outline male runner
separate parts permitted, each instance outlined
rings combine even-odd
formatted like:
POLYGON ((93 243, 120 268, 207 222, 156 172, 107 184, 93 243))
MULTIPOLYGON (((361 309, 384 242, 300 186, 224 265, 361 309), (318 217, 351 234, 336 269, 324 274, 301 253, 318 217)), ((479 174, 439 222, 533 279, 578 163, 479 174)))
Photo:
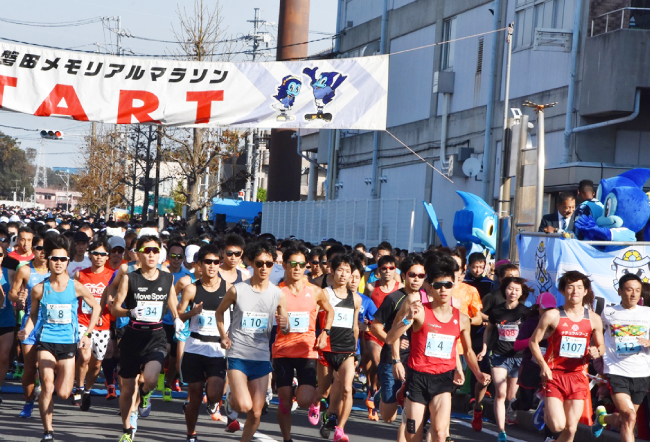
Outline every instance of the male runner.
POLYGON ((37 332, 37 356, 42 390, 39 399, 39 409, 44 430, 43 441, 54 441, 52 419, 54 403, 52 397, 55 389, 58 397, 65 400, 70 396, 74 384, 75 364, 74 360, 78 345, 82 349, 90 346, 90 337, 100 314, 100 306, 83 284, 70 278, 66 270, 70 256, 68 240, 63 236, 47 237, 44 247, 51 275, 44 282, 33 287, 31 295, 31 312, 24 327, 18 334, 20 341, 29 338, 40 316, 42 326, 37 332), (79 338, 77 312, 79 297, 93 309, 85 335, 79 338))
POLYGON ((127 262, 123 258, 126 247, 126 244, 124 239, 118 236, 114 236, 108 239, 109 255, 109 259, 106 266, 112 269, 113 271, 118 270, 121 265, 127 262))
MULTIPOLYGON (((14 346, 14 335, 16 320, 14 312, 13 304, 7 295, 11 289, 9 277, 10 270, 6 268, 1 268, 0 277, 0 369, 0 373, 6 374, 11 361, 12 350, 14 346)), ((4 253, 0 248, 0 266, 4 258, 4 253)), ((0 388, 4 381, 4 377, 0 377, 0 388)), ((2 402, 2 398, 0 398, 0 405, 2 402)))
MULTIPOLYGON (((344 431, 344 427, 349 417, 353 400, 353 392, 352 387, 355 371, 355 361, 354 357, 359 331, 357 319, 361 305, 361 299, 359 295, 350 291, 347 287, 353 268, 359 265, 352 254, 338 254, 330 261, 333 285, 326 288, 330 303, 334 309, 335 314, 326 347, 319 351, 319 363, 317 367, 318 379, 318 394, 314 397, 313 406, 310 410, 310 416, 320 413, 320 401, 331 386, 329 406, 327 412, 323 416, 320 432, 322 437, 329 438, 330 432, 335 431, 333 442, 347 442, 349 438, 344 431), (335 371, 337 375, 333 381, 335 371)), ((327 332, 324 314, 321 318, 321 327, 327 332)), ((310 419, 311 424, 315 422, 310 419)))
MULTIPOLYGON (((226 371, 225 355, 220 345, 221 339, 217 325, 215 313, 226 294, 226 283, 219 275, 219 268, 221 252, 216 245, 211 244, 200 247, 197 262, 201 269, 201 278, 184 289, 178 309, 180 320, 190 320, 190 335, 187 340, 180 370, 183 382, 188 384, 188 403, 185 408, 185 415, 188 442, 198 442, 198 437, 195 430, 201 402, 203 397, 204 383, 207 400, 208 412, 213 415, 224 391, 226 371)), ((230 324, 230 312, 227 312, 224 318, 226 329, 230 324)))
POLYGON ((258 427, 267 392, 269 375, 272 370, 269 345, 273 324, 273 316, 277 318, 278 328, 284 334, 289 333, 290 329, 287 314, 285 296, 278 287, 269 282, 269 278, 277 255, 275 247, 265 242, 258 242, 248 246, 245 252, 247 258, 253 266, 253 276, 248 280, 236 284, 231 287, 216 311, 217 324, 221 338, 221 347, 227 350, 228 366, 227 374, 230 384, 229 404, 236 412, 247 413, 247 418, 241 438, 242 442, 250 442, 258 427), (225 311, 234 306, 231 324, 228 335, 225 326, 225 311))
POLYGON ((73 237, 74 245, 74 252, 73 259, 70 261, 68 271, 69 275, 72 276, 78 271, 90 267, 92 263, 86 254, 90 239, 86 233, 79 231, 75 232, 73 237))
MULTIPOLYGON (((110 339, 110 313, 102 294, 108 285, 114 272, 105 265, 108 259, 108 246, 105 241, 98 240, 89 244, 89 251, 91 267, 78 271, 73 278, 83 284, 94 297, 100 306, 102 313, 90 337, 91 345, 79 349, 76 367, 76 374, 77 388, 73 396, 73 405, 80 405, 82 411, 88 411, 91 405, 91 390, 99 374, 101 367, 110 339)), ((79 304, 77 315, 79 322, 79 333, 81 337, 86 333, 92 311, 87 303, 82 300, 79 304)))
POLYGON ((129 323, 120 342, 120 374, 122 381, 120 400, 120 408, 123 427, 123 434, 119 442, 133 442, 133 429, 130 422, 130 417, 136 386, 136 378, 141 372, 144 383, 139 386, 140 401, 138 408, 141 417, 147 417, 151 409, 150 396, 156 385, 166 354, 166 339, 162 324, 162 318, 168 309, 172 311, 176 333, 180 333, 185 325, 178 317, 177 304, 172 275, 157 268, 161 247, 161 239, 152 235, 143 235, 137 241, 136 248, 141 269, 125 274, 120 281, 116 297, 110 312, 116 317, 130 317, 129 323))
MULTIPOLYGON (((280 286, 285 296, 291 330, 288 335, 278 331, 272 350, 274 374, 278 395, 279 403, 277 415, 284 441, 291 441, 291 419, 292 401, 294 396, 299 407, 313 412, 313 401, 316 391, 318 350, 324 348, 327 342, 327 333, 331 328, 335 313, 329 302, 328 297, 323 290, 309 283, 305 275, 308 251, 304 246, 294 246, 283 249, 283 255, 285 275, 284 281, 280 286), (325 326, 316 339, 316 321, 319 309, 325 312, 325 326), (295 391, 292 386, 295 371, 299 387, 295 391)), ((318 411, 315 416, 318 421, 318 411)))
POLYGON ((430 260, 426 262, 427 302, 423 303, 418 294, 410 298, 411 302, 403 304, 386 338, 386 343, 391 345, 400 338, 408 329, 412 328, 410 353, 408 363, 410 370, 406 377, 405 401, 406 437, 407 442, 423 441, 424 418, 425 410, 430 409, 432 441, 444 442, 447 438, 451 414, 451 393, 455 380, 459 381, 464 379, 462 368, 457 360, 457 342, 460 338, 468 365, 480 383, 488 383, 491 377, 481 372, 471 344, 470 333, 470 319, 453 306, 451 302, 455 276, 456 264, 450 256, 442 256, 438 259, 430 260))
POLYGON ((3 261, 1 266, 15 272, 20 265, 20 264, 32 260, 34 256, 33 253, 32 248, 34 233, 31 228, 24 226, 17 229, 17 238, 15 247, 13 251, 9 253, 3 261))
POLYGON ((598 438, 606 425, 612 425, 619 429, 621 442, 635 442, 634 430, 638 408, 647 394, 650 382, 650 342, 649 338, 650 322, 650 307, 637 305, 641 297, 642 281, 636 274, 629 273, 620 277, 618 293, 621 297, 621 305, 605 307, 601 315, 604 330, 605 350, 603 357, 604 371, 608 378, 614 404, 619 411, 608 415, 604 406, 597 407, 592 431, 598 438))
POLYGON ((236 234, 230 234, 225 237, 223 247, 224 247, 223 260, 219 271, 221 276, 228 284, 228 288, 232 285, 246 280, 250 278, 249 271, 241 267, 245 243, 242 237, 236 234))
POLYGON ((558 309, 549 310, 543 314, 536 329, 530 339, 529 347, 533 356, 541 368, 541 376, 546 395, 544 413, 545 422, 551 432, 560 433, 557 442, 570 442, 574 440, 579 420, 583 412, 585 399, 589 393, 589 382, 585 373, 589 357, 598 358, 604 354, 603 327, 600 317, 589 308, 592 304, 594 295, 591 289, 591 282, 587 276, 578 271, 568 271, 559 280, 558 287, 565 299, 565 304, 558 309), (546 355, 542 354, 539 344, 548 335, 546 355), (592 338, 595 345, 589 346, 592 338))
MULTIPOLYGON (((23 329, 31 312, 31 293, 33 288, 47 278, 50 274, 43 244, 44 239, 36 235, 32 242, 34 258, 30 264, 22 266, 16 273, 10 290, 8 294, 9 300, 16 303, 17 308, 26 311, 20 328, 23 329)), ((25 402, 23 409, 18 417, 30 418, 34 407, 37 367, 36 330, 40 330, 40 313, 34 329, 27 338, 21 340, 21 346, 24 362, 24 370, 21 381, 25 402)))

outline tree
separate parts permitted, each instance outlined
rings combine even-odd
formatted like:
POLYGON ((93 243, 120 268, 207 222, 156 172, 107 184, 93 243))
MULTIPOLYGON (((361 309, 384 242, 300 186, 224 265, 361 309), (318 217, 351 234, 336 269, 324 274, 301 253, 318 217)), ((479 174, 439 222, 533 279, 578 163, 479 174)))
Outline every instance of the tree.
MULTIPOLYGON (((215 148, 221 144, 224 133, 219 134, 214 130, 209 130, 201 128, 193 128, 190 134, 187 129, 177 129, 166 133, 167 138, 172 142, 169 151, 171 155, 181 166, 186 184, 184 194, 187 199, 187 235, 191 236, 196 234, 198 223, 197 216, 203 205, 209 204, 209 200, 200 202, 201 178, 205 173, 207 168, 216 166, 215 158, 220 154, 220 149, 215 148), (211 138, 220 138, 215 142, 211 138)), ((229 54, 233 51, 233 42, 223 42, 228 39, 226 35, 226 28, 223 23, 222 9, 218 0, 212 9, 204 5, 203 0, 195 0, 193 10, 191 14, 184 8, 177 7, 177 14, 179 18, 179 29, 171 28, 179 45, 179 49, 171 53, 176 59, 196 61, 213 61, 217 59, 227 62, 231 57, 227 55, 217 57, 213 54, 218 52, 229 54)))
POLYGON ((4 199, 13 200, 13 193, 15 190, 18 195, 22 195, 23 188, 26 196, 33 195, 33 189, 32 182, 35 171, 34 167, 31 163, 35 160, 36 152, 33 148, 24 150, 20 149, 17 139, 0 132, 0 194, 4 199))
POLYGON ((257 193, 257 201, 260 202, 266 202, 267 198, 267 193, 266 189, 260 188, 258 188, 257 193))

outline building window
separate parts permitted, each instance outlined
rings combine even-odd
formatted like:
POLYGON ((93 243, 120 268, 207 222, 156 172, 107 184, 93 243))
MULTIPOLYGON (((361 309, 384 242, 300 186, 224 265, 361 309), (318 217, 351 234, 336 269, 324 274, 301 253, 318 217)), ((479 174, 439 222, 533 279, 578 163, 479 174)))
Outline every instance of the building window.
POLYGON ((563 28, 564 24, 564 20, 565 0, 517 0, 515 12, 515 28, 514 49, 525 49, 533 46, 535 29, 540 28, 563 28))
MULTIPOLYGON (((452 70, 454 64, 455 42, 450 43, 446 43, 442 45, 442 65, 441 70, 452 70)), ((448 19, 443 22, 443 42, 454 40, 456 37, 456 17, 448 19)))

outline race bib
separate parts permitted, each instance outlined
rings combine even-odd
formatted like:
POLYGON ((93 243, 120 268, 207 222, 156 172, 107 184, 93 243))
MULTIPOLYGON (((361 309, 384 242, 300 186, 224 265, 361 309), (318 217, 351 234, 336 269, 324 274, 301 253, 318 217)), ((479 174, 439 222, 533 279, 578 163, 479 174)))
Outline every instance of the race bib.
POLYGON ((451 355, 455 338, 454 336, 429 332, 427 338, 425 352, 425 356, 430 357, 434 357, 444 359, 451 359, 451 355))
POLYGON ((498 335, 500 341, 509 342, 515 342, 518 336, 519 330, 518 325, 513 325, 503 324, 505 325, 498 324, 498 335))
POLYGON ((46 308, 47 310, 47 315, 46 322, 52 324, 71 324, 71 304, 47 304, 46 308))
POLYGON ((137 318, 138 321, 145 322, 156 323, 161 321, 163 308, 163 301, 138 301, 137 304, 138 307, 144 307, 143 315, 137 318))
POLYGON ((269 317, 270 316, 266 313, 248 312, 244 311, 242 317, 241 328, 245 330, 257 332, 263 332, 268 329, 269 317))
POLYGON ((81 309, 82 313, 85 314, 92 314, 93 309, 92 308, 92 307, 88 305, 85 301, 86 300, 82 300, 81 309))
POLYGON ((584 357, 586 351, 587 345, 587 339, 582 337, 576 337, 562 336, 560 349, 559 356, 569 358, 580 358, 584 357))
POLYGON ((290 328, 290 333, 303 333, 309 331, 309 324, 310 316, 308 312, 288 312, 290 328))
POLYGON ((354 309, 341 307, 335 307, 335 311, 334 320, 332 326, 342 328, 352 328, 353 326, 354 313, 354 309))
POLYGON ((615 347, 617 356, 628 356, 632 355, 637 354, 642 350, 643 346, 638 342, 638 338, 633 336, 626 336, 624 337, 619 337, 615 338, 615 347))
POLYGON ((215 311, 211 310, 203 310, 197 317, 197 324, 198 332, 204 334, 214 334, 218 333, 217 322, 216 323, 215 311))
POLYGON ((615 341, 615 350, 617 356, 628 356, 640 353, 643 347, 638 341, 638 338, 647 338, 648 330, 645 325, 623 324, 611 324, 611 332, 615 341))

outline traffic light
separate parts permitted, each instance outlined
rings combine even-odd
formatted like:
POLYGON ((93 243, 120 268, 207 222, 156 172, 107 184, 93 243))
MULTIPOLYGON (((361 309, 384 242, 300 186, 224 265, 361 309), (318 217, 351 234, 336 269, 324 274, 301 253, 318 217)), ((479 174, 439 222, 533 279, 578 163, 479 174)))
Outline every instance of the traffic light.
POLYGON ((62 140, 63 138, 63 133, 60 131, 46 130, 42 130, 40 133, 41 137, 46 139, 57 140, 62 140))

